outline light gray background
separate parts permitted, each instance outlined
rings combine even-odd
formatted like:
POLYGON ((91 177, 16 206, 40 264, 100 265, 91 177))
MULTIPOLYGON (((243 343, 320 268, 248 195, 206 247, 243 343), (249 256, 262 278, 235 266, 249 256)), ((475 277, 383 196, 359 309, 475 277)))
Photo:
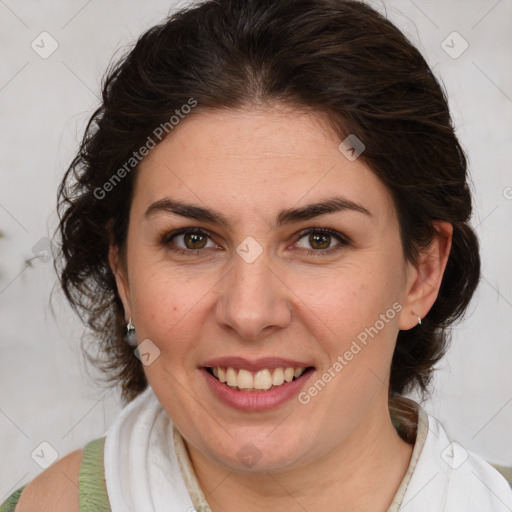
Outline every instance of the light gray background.
MULTIPOLYGON (((176 3, 169 1, 72 0, 0 0, 0 230, 6 236, 0 240, 0 458, 0 502, 13 490, 43 471, 30 454, 45 440, 62 456, 103 434, 121 409, 118 394, 95 385, 85 370, 79 342, 83 328, 59 292, 56 296, 54 317, 49 306, 49 295, 56 280, 51 260, 46 262, 34 255, 32 248, 51 234, 56 224, 55 202, 57 186, 76 149, 86 123, 97 104, 101 77, 114 51, 132 43, 145 29, 160 21, 176 3), (42 31, 46 31, 58 42, 58 49, 44 60, 31 47, 32 40, 40 43, 42 31)), ((452 347, 437 373, 433 396, 425 406, 461 444, 494 462, 512 465, 512 241, 512 148, 512 0, 395 0, 386 2, 389 17, 415 42, 448 90, 457 132, 469 156, 477 207, 473 223, 482 244, 483 278, 467 319, 455 329, 452 347), (462 41, 451 33, 457 31, 470 45, 457 59, 447 54, 441 44, 452 46, 451 53, 460 51, 462 41)), ((372 2, 381 10, 382 3, 372 2)))

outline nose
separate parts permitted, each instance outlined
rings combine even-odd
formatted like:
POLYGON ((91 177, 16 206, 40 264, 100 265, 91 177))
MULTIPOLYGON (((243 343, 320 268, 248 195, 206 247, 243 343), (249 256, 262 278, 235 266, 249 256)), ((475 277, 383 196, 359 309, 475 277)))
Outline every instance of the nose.
POLYGON ((265 251, 254 261, 250 263, 235 253, 233 266, 221 283, 221 288, 215 311, 218 323, 226 328, 230 328, 236 331, 237 335, 243 339, 255 341, 266 337, 276 330, 286 327, 291 321, 292 316, 290 299, 293 294, 284 281, 284 276, 280 274, 278 266, 272 264, 266 256, 265 251))

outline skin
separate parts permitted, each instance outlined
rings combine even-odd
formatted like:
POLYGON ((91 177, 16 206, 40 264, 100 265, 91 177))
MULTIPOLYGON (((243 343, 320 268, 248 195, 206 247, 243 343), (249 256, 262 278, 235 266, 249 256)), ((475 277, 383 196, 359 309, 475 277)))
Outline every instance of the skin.
POLYGON ((22 493, 15 508, 15 512, 80 512, 79 495, 78 491, 79 487, 79 477, 80 465, 82 460, 83 450, 79 449, 70 453, 59 459, 35 478, 27 484, 22 493))
POLYGON ((438 235, 416 264, 404 261, 396 213, 389 191, 360 158, 350 162, 338 149, 340 141, 321 116, 276 106, 269 109, 203 111, 189 116, 143 160, 137 175, 129 223, 126 267, 120 263, 117 247, 111 246, 110 261, 127 317, 135 324, 138 341, 149 339, 160 349, 160 356, 143 370, 164 409, 183 436, 199 482, 213 511, 264 510, 386 511, 408 467, 413 447, 401 440, 391 422, 387 406, 390 365, 398 331, 413 328, 427 314, 437 296, 451 245, 452 226, 437 222, 438 235), (357 335, 375 323, 396 302, 403 307, 307 406, 294 399, 268 412, 244 412, 227 407, 211 393, 197 367, 209 358, 236 355, 252 359, 266 356, 287 357, 307 361, 317 369, 308 387, 348 350, 357 335), (279 227, 272 226, 279 212, 335 196, 340 195, 366 208, 371 216, 355 211, 342 211, 279 227), (230 223, 229 228, 164 212, 145 218, 149 205, 166 197, 209 208, 225 215, 230 223), (306 228, 330 228, 351 240, 346 246, 333 237, 315 242, 298 232, 306 228), (235 250, 249 235, 261 246, 262 254, 250 265, 235 250), (183 227, 204 229, 209 236, 198 241, 180 235, 162 244, 161 236, 183 227), (249 469, 236 455, 248 442, 256 446, 262 457, 249 469), (323 247, 341 249, 331 254, 317 255, 323 247), (171 248, 189 250, 189 255, 180 255, 171 248))

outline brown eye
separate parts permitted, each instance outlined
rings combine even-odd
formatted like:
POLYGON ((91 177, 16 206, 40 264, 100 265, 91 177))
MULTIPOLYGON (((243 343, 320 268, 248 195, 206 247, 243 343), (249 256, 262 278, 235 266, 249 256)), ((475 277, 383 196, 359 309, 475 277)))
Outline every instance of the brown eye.
POLYGON ((308 238, 306 242, 309 246, 309 247, 300 247, 306 249, 308 255, 321 256, 327 254, 333 253, 350 244, 349 239, 338 232, 326 229, 313 228, 301 232, 297 241, 308 238), (339 244, 330 245, 337 240, 339 244), (313 250, 309 249, 311 246, 313 250))
POLYGON ((331 239, 331 235, 322 233, 313 233, 315 234, 310 234, 308 240, 311 245, 315 248, 320 249, 325 249, 329 248, 330 243, 331 239))
POLYGON ((163 235, 161 238, 161 244, 167 247, 171 250, 181 254, 185 254, 189 253, 196 254, 204 249, 207 249, 217 247, 215 244, 207 246, 208 241, 210 238, 209 234, 205 231, 197 228, 185 228, 163 235))
POLYGON ((201 249, 205 247, 207 237, 201 234, 195 233, 187 233, 182 235, 185 246, 189 249, 201 249))

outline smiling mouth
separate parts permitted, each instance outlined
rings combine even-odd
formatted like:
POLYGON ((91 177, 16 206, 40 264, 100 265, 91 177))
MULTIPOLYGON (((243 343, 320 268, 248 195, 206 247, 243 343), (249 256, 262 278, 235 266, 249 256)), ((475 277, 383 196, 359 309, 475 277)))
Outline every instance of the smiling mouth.
POLYGON ((299 379, 309 372, 314 370, 314 366, 297 368, 289 367, 265 368, 255 372, 231 367, 204 367, 207 372, 219 381, 232 389, 240 391, 258 392, 269 391, 282 386, 299 379))

